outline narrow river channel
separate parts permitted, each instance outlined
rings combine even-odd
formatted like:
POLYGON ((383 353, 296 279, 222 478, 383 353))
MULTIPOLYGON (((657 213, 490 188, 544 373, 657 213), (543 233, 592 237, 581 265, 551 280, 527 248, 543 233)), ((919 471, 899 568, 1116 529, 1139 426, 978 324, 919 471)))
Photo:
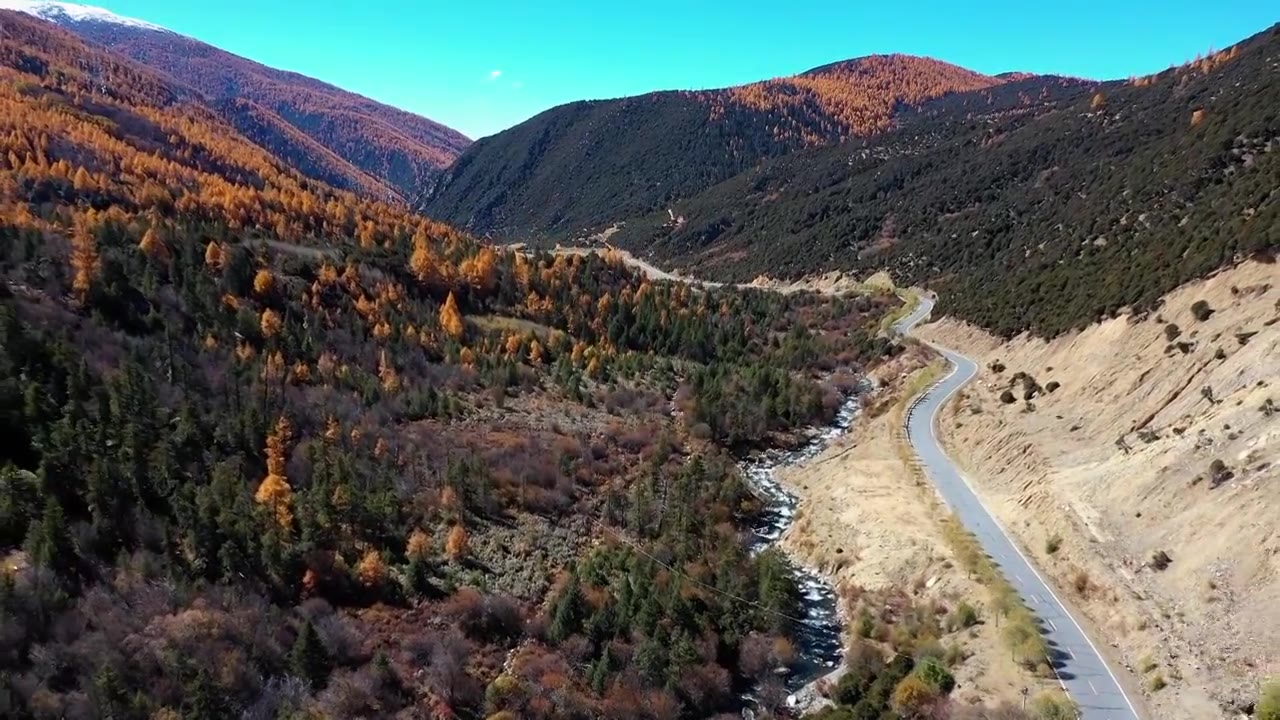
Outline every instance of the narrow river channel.
MULTIPOLYGON (((807 441, 797 449, 764 451, 742 461, 740 467, 755 494, 763 500, 766 506, 754 528, 753 553, 758 553, 776 545, 795 517, 799 500, 784 488, 778 477, 778 471, 811 461, 830 445, 833 440, 846 433, 861 410, 861 388, 845 400, 832 423, 812 431, 807 441)), ((795 635, 800 661, 785 683, 789 691, 794 692, 810 682, 832 671, 843 659, 843 625, 834 588, 823 575, 789 559, 802 597, 800 617, 806 622, 797 626, 795 635)))

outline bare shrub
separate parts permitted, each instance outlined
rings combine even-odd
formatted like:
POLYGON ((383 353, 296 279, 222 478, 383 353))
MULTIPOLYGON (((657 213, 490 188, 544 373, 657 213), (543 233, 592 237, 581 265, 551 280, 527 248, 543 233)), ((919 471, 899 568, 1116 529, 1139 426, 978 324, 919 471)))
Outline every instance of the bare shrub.
POLYGON ((1151 567, 1158 571, 1162 571, 1168 568, 1168 567, 1173 561, 1166 551, 1160 550, 1154 553, 1150 562, 1151 567))
POLYGON ((468 637, 483 640, 511 639, 519 635, 523 625, 523 619, 519 604, 511 596, 501 595, 487 596, 472 588, 464 587, 454 594, 442 609, 443 614, 455 621, 468 637))
POLYGON ((421 667, 422 676, 429 687, 448 703, 472 704, 478 702, 482 694, 481 684, 466 671, 467 659, 473 651, 473 646, 458 628, 452 628, 444 633, 425 633, 414 636, 405 641, 405 648, 413 662, 421 667))
POLYGON ((331 614, 316 620, 313 624, 326 648, 337 663, 342 665, 355 664, 367 660, 367 655, 364 651, 362 636, 352 626, 351 621, 339 614, 331 614))
POLYGON ((1192 304, 1191 311, 1196 320, 1203 322, 1207 320, 1213 315, 1215 311, 1205 300, 1201 299, 1192 304))
POLYGON ((1076 571, 1072 578, 1072 586, 1081 597, 1088 597, 1092 586, 1091 580, 1089 575, 1086 570, 1081 569, 1076 571))
MULTIPOLYGON (((242 720, 273 720, 280 717, 288 717, 301 713, 310 694, 310 688, 306 681, 292 676, 278 676, 271 678, 251 705, 245 708, 241 716, 242 720)), ((329 688, 333 688, 332 680, 329 688)))
POLYGON ((1219 486, 1234 477, 1234 471, 1223 461, 1219 458, 1212 461, 1210 465, 1209 472, 1213 487, 1219 486))

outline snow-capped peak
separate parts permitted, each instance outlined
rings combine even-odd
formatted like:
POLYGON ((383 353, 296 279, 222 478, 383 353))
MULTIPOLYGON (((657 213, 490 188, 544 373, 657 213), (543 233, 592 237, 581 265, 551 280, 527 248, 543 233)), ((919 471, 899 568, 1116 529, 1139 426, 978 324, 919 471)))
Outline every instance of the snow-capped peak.
POLYGON ((61 25, 81 23, 107 23, 162 32, 172 32, 165 28, 141 20, 121 16, 102 8, 74 3, 51 0, 0 0, 0 9, 19 11, 61 25))

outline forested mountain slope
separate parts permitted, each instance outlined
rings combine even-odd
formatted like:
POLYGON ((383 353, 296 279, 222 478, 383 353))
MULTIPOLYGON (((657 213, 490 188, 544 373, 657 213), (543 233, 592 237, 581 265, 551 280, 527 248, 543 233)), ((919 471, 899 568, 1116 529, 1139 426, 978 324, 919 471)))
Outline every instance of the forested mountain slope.
POLYGON ((5 0, 0 6, 10 6, 55 22, 83 37, 166 74, 198 91, 240 132, 312 177, 341 188, 372 194, 383 199, 392 194, 409 197, 460 154, 470 141, 463 135, 434 121, 394 108, 297 73, 276 70, 183 35, 86 6, 37 0, 5 0))
POLYGON ((888 265, 902 282, 925 283, 941 291, 943 310, 1007 335, 1024 329, 1052 335, 1130 306, 1145 307, 1174 287, 1243 256, 1280 245, 1280 31, 1275 26, 1227 50, 1153 76, 1089 86, 1067 81, 1021 80, 928 103, 886 135, 772 160, 674 206, 675 222, 665 211, 632 221, 617 239, 627 246, 714 277, 748 279, 761 272, 791 276, 835 268, 862 272, 888 265))
POLYGON ((947 93, 999 85, 1004 81, 926 58, 893 55, 868 57, 829 65, 798 75, 726 89, 694 92, 661 92, 619 99, 577 102, 551 109, 513 128, 473 144, 440 179, 423 208, 426 213, 473 232, 504 238, 546 234, 562 236, 607 225, 612 220, 655 209, 674 199, 683 198, 757 164, 763 158, 879 132, 891 127, 897 111, 947 93))
MULTIPOLYGON (((416 216, 306 178, 236 132, 185 86, 41 21, 0 11, 0 437, 0 716, 112 718, 354 717, 695 718, 740 711, 751 688, 770 706, 785 701, 780 673, 794 663, 796 584, 778 554, 749 554, 745 537, 761 506, 744 484, 729 449, 786 441, 798 428, 831 417, 845 385, 895 347, 875 335, 884 315, 900 304, 892 295, 841 299, 649 283, 615 257, 526 255, 500 251, 416 216)), ((926 621, 888 618, 900 642, 938 642, 945 634, 931 606, 926 621)), ((898 661, 875 684, 880 708, 912 665, 898 661)))

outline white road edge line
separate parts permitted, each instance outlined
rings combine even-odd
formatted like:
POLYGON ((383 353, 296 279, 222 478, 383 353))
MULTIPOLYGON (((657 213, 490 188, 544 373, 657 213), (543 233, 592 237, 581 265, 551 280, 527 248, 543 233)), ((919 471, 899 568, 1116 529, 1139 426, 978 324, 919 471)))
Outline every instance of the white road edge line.
MULTIPOLYGON (((1141 718, 1121 683, 1112 670, 1105 656, 1097 648, 1092 640, 1058 598, 1051 585, 1045 581, 1036 568, 1017 545, 999 520, 987 510, 980 497, 966 476, 946 454, 941 444, 936 439, 935 428, 938 418, 936 412, 929 423, 930 437, 955 468, 957 474, 1006 539, 1048 591, 1065 616, 1069 619, 1093 650, 1121 694, 1134 717, 1141 718)), ((942 409, 955 393, 975 377, 978 371, 978 364, 970 359, 974 367, 974 374, 948 392, 938 403, 938 411, 942 409)), ((947 350, 928 341, 920 340, 941 353, 952 365, 952 371, 938 383, 945 382, 959 371, 959 365, 952 360, 947 350)), ((932 310, 933 304, 931 300, 927 311, 914 321, 908 330, 914 329, 914 325, 932 310)), ((950 353, 960 357, 964 357, 958 353, 950 353)))
MULTIPOLYGON (((1084 628, 1078 623, 1076 623, 1074 616, 1071 616, 1070 612, 1066 611, 1066 607, 1053 590, 1052 585, 1046 583, 1039 572, 1036 568, 1023 552, 1023 548, 1018 547, 1018 543, 1015 543, 1005 528, 1005 525, 987 510, 987 506, 983 504, 982 508, 996 525, 996 528, 1000 529, 1001 534, 1004 534, 1005 538, 1023 560, 1036 576, 1048 591, 1062 611, 1062 615, 1066 615, 1078 632, 1084 636, 1084 642, 1089 643, 1089 647, 1093 648, 1093 653, 1098 656, 1098 660, 1102 660, 1102 667, 1107 671, 1107 675, 1111 675, 1111 682, 1115 683, 1120 692, 1120 696, 1124 698, 1125 705, 1129 705, 1129 712, 1133 712, 1133 717, 1142 717, 1133 705, 1133 701, 1129 699, 1129 693, 1124 692, 1124 685, 1120 685, 1120 679, 1116 678, 1116 674, 1112 671, 1110 662, 1107 662, 1106 656, 1101 653, 1093 642, 1093 638, 1089 637, 1089 634, 1084 632, 1084 628)), ((958 384, 938 403, 938 411, 942 409, 956 392, 971 380, 978 374, 978 364, 970 360, 974 367, 974 374, 964 380, 965 382, 958 384)), ((945 382, 958 372, 960 372, 960 366, 955 364, 945 349, 928 341, 922 341, 927 345, 942 353, 943 357, 946 357, 948 363, 951 363, 951 372, 946 375, 948 376, 941 381, 945 382)), ((977 491, 974 491, 973 485, 961 470, 959 465, 952 461, 950 465, 955 466, 956 474, 973 495, 979 502, 979 506, 982 501, 977 491)), ((933 433, 936 426, 938 417, 935 413, 929 424, 929 438, 940 448, 942 448, 942 443, 938 442, 937 435, 933 433)), ((956 352, 955 351, 956 356, 965 357, 956 352)), ((943 449, 943 456, 946 456, 946 451, 943 449)), ((950 457, 946 457, 949 462, 950 457)), ((933 309, 932 305, 928 308, 933 309)))

